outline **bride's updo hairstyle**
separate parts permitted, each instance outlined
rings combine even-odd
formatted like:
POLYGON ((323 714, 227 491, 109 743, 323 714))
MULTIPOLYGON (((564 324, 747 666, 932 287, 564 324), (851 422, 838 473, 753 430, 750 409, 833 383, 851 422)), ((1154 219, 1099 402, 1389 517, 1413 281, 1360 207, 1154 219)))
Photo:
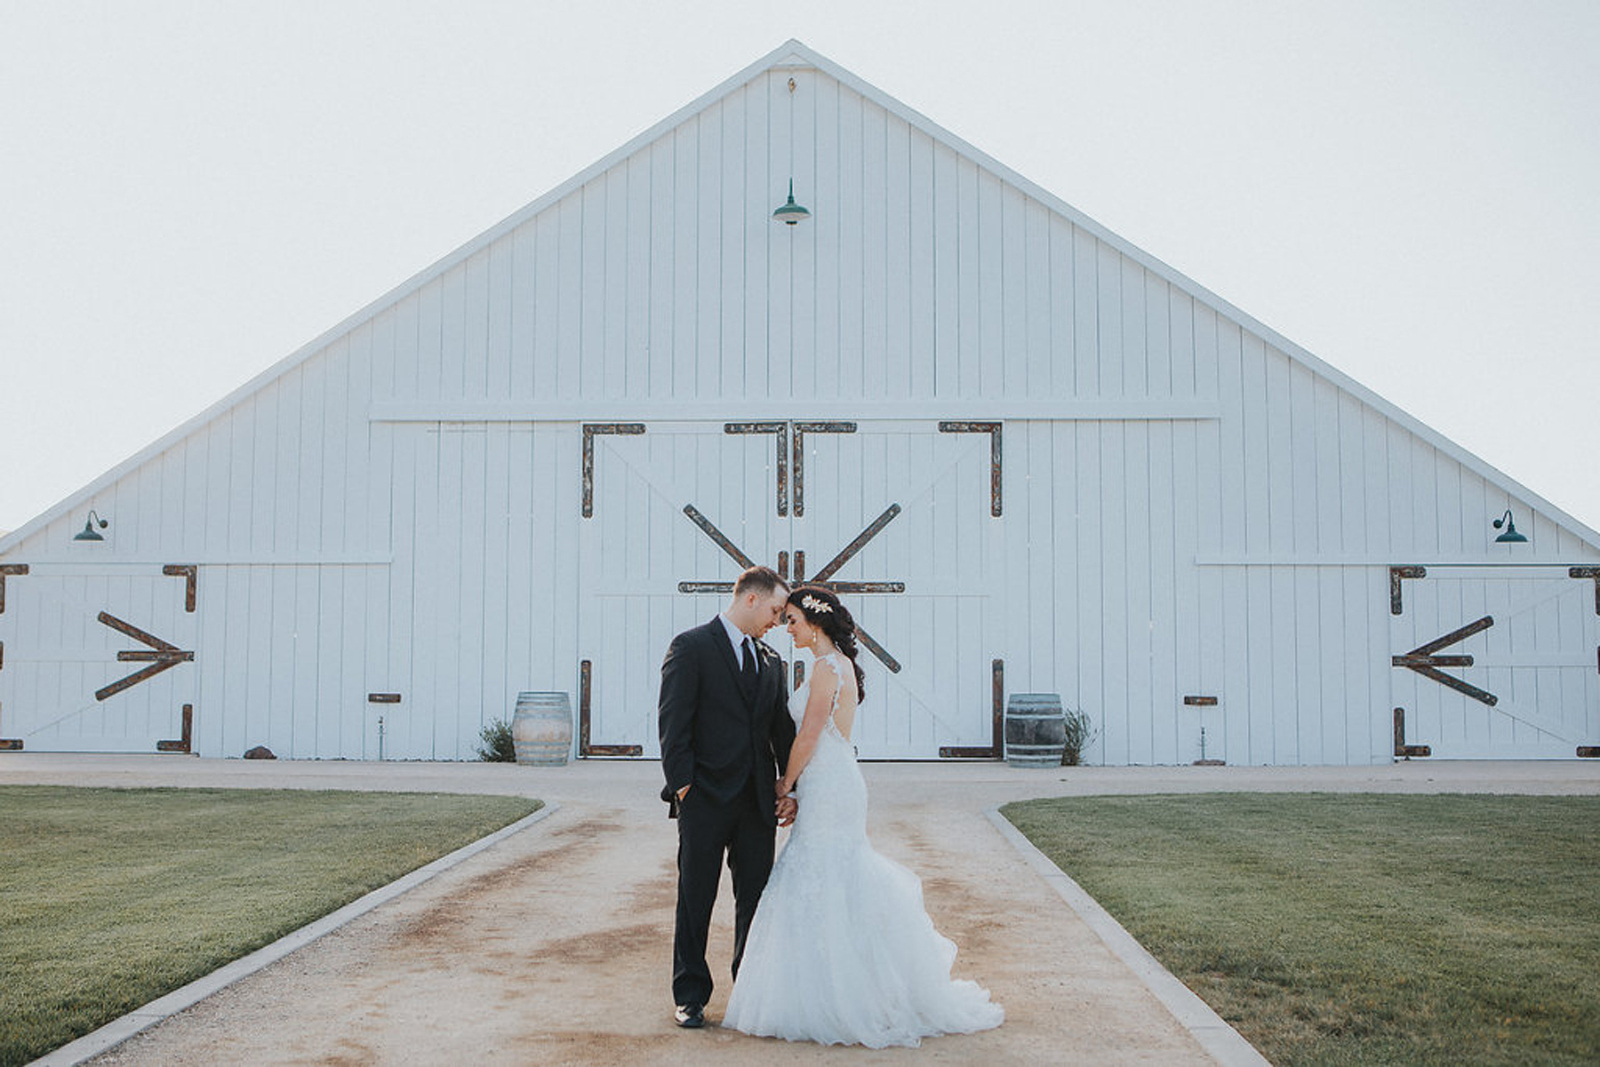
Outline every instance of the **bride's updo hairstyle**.
POLYGON ((857 660, 858 651, 854 621, 848 610, 833 592, 817 586, 799 586, 791 591, 787 602, 800 611, 807 621, 821 630, 839 651, 848 657, 854 669, 858 703, 864 700, 864 674, 857 660))

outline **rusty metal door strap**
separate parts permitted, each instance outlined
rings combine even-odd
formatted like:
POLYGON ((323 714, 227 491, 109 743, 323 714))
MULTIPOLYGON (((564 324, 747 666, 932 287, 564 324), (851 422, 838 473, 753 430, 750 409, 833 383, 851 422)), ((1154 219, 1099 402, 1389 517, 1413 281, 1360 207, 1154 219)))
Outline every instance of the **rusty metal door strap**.
POLYGON ((646 432, 646 425, 639 423, 613 423, 609 424, 583 424, 582 432, 582 517, 586 519, 593 517, 594 459, 594 445, 593 440, 596 435, 640 435, 646 432))
POLYGON ((183 650, 132 625, 102 610, 97 620, 110 628, 123 633, 148 646, 150 650, 118 651, 117 662, 147 662, 151 665, 99 690, 94 694, 97 701, 103 701, 184 662, 193 662, 195 652, 183 650))
POLYGON ((991 515, 999 518, 1002 514, 1003 453, 1002 426, 1000 422, 944 421, 939 423, 939 432, 944 433, 988 433, 991 439, 991 515))
POLYGON ((992 741, 989 747, 940 746, 939 753, 940 758, 998 759, 1004 756, 1004 726, 1003 722, 1005 689, 1004 678, 1004 660, 996 658, 991 663, 992 685, 992 741))
POLYGON ((637 757, 643 754, 642 746, 634 744, 591 744, 590 735, 592 692, 592 662, 586 658, 580 662, 579 685, 579 757, 608 756, 637 757))
MULTIPOLYGON (((821 586, 840 594, 904 594, 905 583, 897 581, 837 582, 828 579, 875 537, 901 512, 900 504, 892 504, 825 567, 809 580, 804 578, 804 551, 795 552, 795 582, 821 586)), ((684 505, 683 513, 725 553, 743 568, 754 566, 753 560, 692 504, 684 505)), ((731 593, 735 583, 723 580, 683 580, 678 583, 678 592, 688 594, 731 593)), ((902 668, 898 660, 858 624, 855 635, 890 671, 898 673, 902 668)))
POLYGON ((788 464, 789 460, 789 423, 785 421, 766 422, 725 423, 724 430, 726 434, 774 434, 776 439, 776 508, 778 517, 787 516, 789 512, 788 464))
POLYGON ((0 614, 4 614, 6 603, 5 593, 6 589, 6 577, 11 576, 26 576, 29 572, 29 566, 25 564, 0 564, 0 614))
POLYGON ((1403 613, 1403 600, 1402 579, 1420 579, 1426 576, 1426 567, 1418 565, 1408 565, 1406 566, 1391 566, 1389 571, 1390 583, 1391 615, 1399 615, 1403 613))
POLYGON ((1404 667, 1492 707, 1499 703, 1496 696, 1465 681, 1439 671, 1438 667, 1472 667, 1475 659, 1470 655, 1434 655, 1438 650, 1460 642, 1495 625, 1493 616, 1486 616, 1416 648, 1405 654, 1392 656, 1392 666, 1404 667))
POLYGON ((1407 744, 1405 738, 1405 708, 1396 706, 1393 710, 1394 750, 1394 757, 1408 760, 1414 757, 1431 757, 1431 746, 1424 744, 1407 744))

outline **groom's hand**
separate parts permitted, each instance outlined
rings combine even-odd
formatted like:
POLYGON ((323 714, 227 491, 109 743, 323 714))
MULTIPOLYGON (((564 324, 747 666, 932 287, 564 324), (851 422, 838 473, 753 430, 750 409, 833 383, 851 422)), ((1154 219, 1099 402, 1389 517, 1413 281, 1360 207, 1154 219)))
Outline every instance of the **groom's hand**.
POLYGON ((792 797, 785 796, 777 798, 776 811, 779 827, 787 827, 795 821, 798 807, 797 801, 792 797))

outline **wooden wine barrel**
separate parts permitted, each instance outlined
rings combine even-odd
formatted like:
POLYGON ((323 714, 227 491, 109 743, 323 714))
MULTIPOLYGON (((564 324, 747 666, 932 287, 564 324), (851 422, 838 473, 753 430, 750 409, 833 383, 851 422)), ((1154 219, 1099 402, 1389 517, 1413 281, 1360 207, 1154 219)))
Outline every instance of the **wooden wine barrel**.
POLYGON ((568 762, 572 741, 572 717, 568 693, 563 692, 519 692, 511 729, 518 764, 542 766, 562 766, 568 762))
POLYGON ((1008 764, 1015 767, 1060 767, 1065 744, 1065 726, 1064 711, 1060 695, 1053 693, 1019 693, 1009 696, 1004 723, 1005 756, 1008 764))

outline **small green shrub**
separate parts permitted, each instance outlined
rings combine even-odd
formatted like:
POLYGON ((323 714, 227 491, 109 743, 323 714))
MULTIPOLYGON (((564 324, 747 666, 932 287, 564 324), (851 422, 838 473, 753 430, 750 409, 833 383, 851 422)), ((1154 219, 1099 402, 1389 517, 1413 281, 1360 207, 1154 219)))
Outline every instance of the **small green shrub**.
POLYGON ((1081 763, 1084 750, 1093 742, 1097 734, 1092 721, 1087 713, 1079 709, 1067 709, 1065 713, 1065 745, 1062 758, 1062 766, 1075 766, 1081 763))
POLYGON ((479 760, 494 762, 515 762, 516 756, 511 725, 502 719, 498 719, 480 728, 480 737, 483 743, 477 750, 479 760))

